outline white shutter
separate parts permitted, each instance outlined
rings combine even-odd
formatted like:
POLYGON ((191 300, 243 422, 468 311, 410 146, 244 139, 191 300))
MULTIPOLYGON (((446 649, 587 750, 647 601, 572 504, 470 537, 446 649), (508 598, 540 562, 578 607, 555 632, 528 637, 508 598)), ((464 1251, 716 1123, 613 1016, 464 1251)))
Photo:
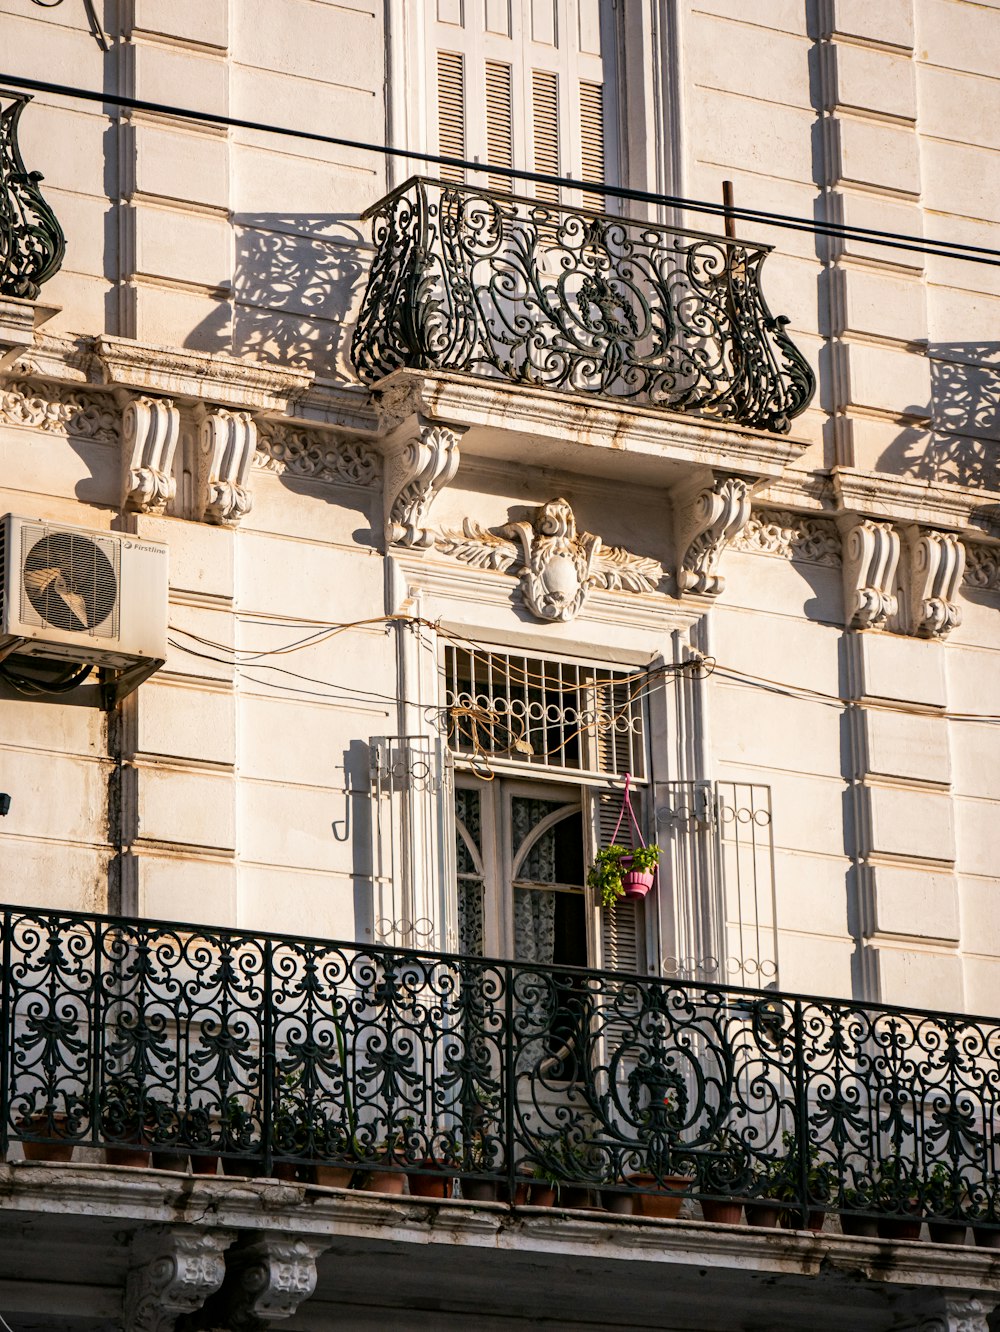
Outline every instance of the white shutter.
MULTIPOLYGON (((642 904, 636 899, 621 899, 613 908, 600 907, 600 964, 603 969, 635 974, 644 973, 644 925, 642 904)), ((622 805, 621 793, 600 792, 595 794, 595 819, 598 847, 610 844, 622 805)), ((626 814, 616 838, 619 844, 632 848, 636 842, 634 831, 626 814)), ((636 809, 637 817, 641 818, 641 811, 636 809)), ((637 804, 633 791, 633 807, 637 804)))
MULTIPOLYGON (((513 167, 513 122, 512 71, 510 65, 497 61, 487 60, 485 70, 487 149, 487 159, 491 165, 513 167)), ((489 180, 490 187, 497 190, 509 192, 513 186, 509 177, 490 175, 489 180)))
MULTIPOLYGON (((558 76, 551 71, 535 69, 532 73, 532 113, 533 169, 541 174, 560 175, 558 81, 558 76)), ((557 203, 559 199, 559 187, 538 182, 534 187, 535 196, 542 201, 557 203)))
MULTIPOLYGON (((428 4, 428 49, 436 53, 437 144, 440 154, 574 178, 593 185, 614 175, 617 169, 616 44, 610 37, 614 24, 612 0, 470 0, 439 0, 428 4)), ((595 191, 562 191, 568 204, 583 200, 588 206, 602 207, 605 199, 595 191)), ((559 202, 560 192, 551 186, 539 186, 535 196, 547 202, 559 202)), ((489 176, 490 187, 507 187, 507 178, 489 176)), ((464 179, 454 167, 441 172, 449 180, 464 179)), ((429 116, 433 141, 434 112, 429 116)))
MULTIPOLYGON (((602 183, 605 179, 604 89, 602 84, 580 82, 581 179, 586 183, 602 183)), ((583 201, 585 207, 603 210, 605 206, 604 194, 584 192, 583 201)))
MULTIPOLYGON (((460 158, 466 158, 465 113, 465 77, 464 58, 462 53, 442 50, 437 53, 438 152, 441 156, 460 158)), ((440 172, 443 179, 459 183, 465 180, 465 172, 458 167, 442 166, 440 172)))

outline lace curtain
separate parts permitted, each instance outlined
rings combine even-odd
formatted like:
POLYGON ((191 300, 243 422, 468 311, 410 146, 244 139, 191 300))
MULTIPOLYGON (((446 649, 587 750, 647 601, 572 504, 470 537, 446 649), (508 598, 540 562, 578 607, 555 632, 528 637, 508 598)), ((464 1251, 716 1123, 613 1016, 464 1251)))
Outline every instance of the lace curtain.
POLYGON ((550 964, 554 961, 555 939, 555 893, 542 890, 514 888, 514 916, 515 956, 518 960, 541 964, 550 964))

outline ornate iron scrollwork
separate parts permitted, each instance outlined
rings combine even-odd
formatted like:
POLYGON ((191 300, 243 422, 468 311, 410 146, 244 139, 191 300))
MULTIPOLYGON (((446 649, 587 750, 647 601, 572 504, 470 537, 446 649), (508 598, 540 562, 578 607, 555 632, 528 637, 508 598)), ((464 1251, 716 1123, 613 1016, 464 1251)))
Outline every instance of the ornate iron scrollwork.
POLYGON ((32 99, 27 94, 15 94, 5 107, 0 93, 0 295, 31 300, 37 300, 42 284, 59 271, 65 252, 65 238, 58 221, 37 186, 43 175, 36 171, 27 171, 21 157, 18 141, 18 122, 26 104, 32 99))
POLYGON ((471 187, 413 178, 370 209, 376 253, 351 351, 360 378, 371 383, 399 368, 451 370, 539 387, 703 415, 782 433, 807 405, 816 387, 811 367, 784 331, 788 319, 771 315, 760 288, 760 268, 770 248, 609 215, 574 210, 471 187))

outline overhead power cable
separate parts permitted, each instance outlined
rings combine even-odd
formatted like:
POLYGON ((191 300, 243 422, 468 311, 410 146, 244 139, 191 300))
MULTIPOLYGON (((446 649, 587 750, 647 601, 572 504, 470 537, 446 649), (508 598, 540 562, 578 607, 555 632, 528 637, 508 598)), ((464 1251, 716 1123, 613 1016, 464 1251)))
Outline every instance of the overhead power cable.
POLYGON ((603 183, 588 181, 418 151, 202 111, 0 72, 0 84, 94 103, 224 127, 276 135, 407 160, 568 189, 586 189, 588 193, 749 222, 787 230, 803 231, 832 238, 850 240, 924 255, 1000 267, 1000 251, 989 247, 909 235, 830 221, 821 221, 728 204, 656 193, 603 183))

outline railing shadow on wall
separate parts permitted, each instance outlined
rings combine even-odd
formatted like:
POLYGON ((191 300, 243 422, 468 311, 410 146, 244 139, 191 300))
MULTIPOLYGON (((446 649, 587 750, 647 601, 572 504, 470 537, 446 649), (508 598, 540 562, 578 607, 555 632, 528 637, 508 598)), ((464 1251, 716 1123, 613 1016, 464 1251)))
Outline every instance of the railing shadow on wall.
POLYGON ((930 363, 930 398, 927 404, 910 405, 905 411, 916 418, 912 426, 902 428, 898 436, 877 460, 878 470, 903 474, 933 483, 949 483, 992 492, 1000 492, 1000 341, 992 342, 931 342, 926 350, 930 363))
POLYGON ((359 226, 357 214, 236 214, 233 219, 234 243, 231 320, 217 311, 192 332, 190 344, 285 367, 311 371, 323 378, 354 383, 348 353, 369 246, 359 226))
POLYGON ((5 908, 0 916, 3 953, 0 1100, 3 1147, 20 1140, 28 1153, 81 1146, 158 1152, 160 1162, 223 1158, 237 1174, 332 1170, 340 1182, 408 1177, 415 1193, 430 1179, 443 1197, 458 1179, 464 1196, 529 1201, 542 1188, 583 1206, 651 1196, 741 1205, 767 1204, 796 1223, 836 1210, 843 1224, 873 1216, 918 1226, 924 1217, 994 1233, 1000 1225, 1000 1021, 635 976, 154 922, 5 908))

